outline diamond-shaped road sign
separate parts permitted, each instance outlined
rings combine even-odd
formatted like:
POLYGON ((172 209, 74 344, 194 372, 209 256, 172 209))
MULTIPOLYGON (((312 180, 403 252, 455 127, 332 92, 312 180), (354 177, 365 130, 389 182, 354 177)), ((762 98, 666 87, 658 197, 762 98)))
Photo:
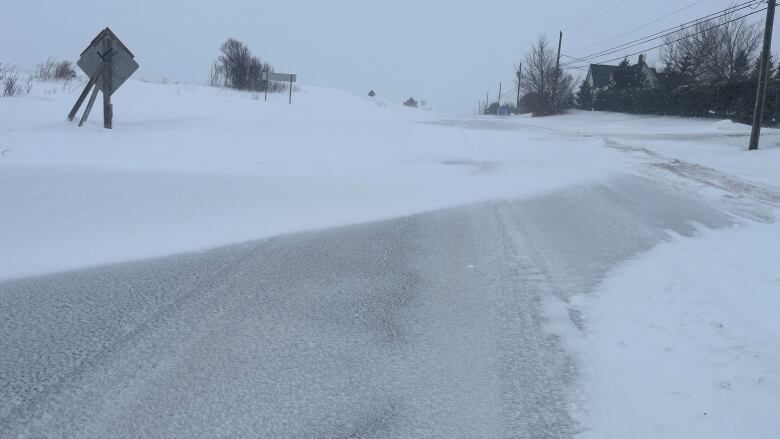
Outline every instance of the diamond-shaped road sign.
POLYGON ((110 56, 111 70, 111 83, 109 88, 104 82, 102 76, 99 80, 100 89, 103 93, 112 94, 139 68, 132 53, 116 36, 108 27, 95 37, 88 47, 83 51, 77 64, 91 79, 103 71, 104 63, 110 56), (112 48, 106 53, 105 48, 107 38, 110 42, 107 46, 112 48))

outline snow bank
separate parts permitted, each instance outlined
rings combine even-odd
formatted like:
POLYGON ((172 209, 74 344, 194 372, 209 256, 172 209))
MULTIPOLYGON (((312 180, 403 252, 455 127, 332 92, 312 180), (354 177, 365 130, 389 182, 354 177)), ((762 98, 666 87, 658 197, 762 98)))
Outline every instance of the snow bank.
POLYGON ((0 279, 17 277, 189 251, 292 232, 383 219, 493 198, 519 197, 596 179, 616 171, 624 156, 602 148, 597 140, 538 139, 534 132, 470 129, 429 124, 437 117, 431 113, 390 104, 386 105, 330 89, 303 87, 288 106, 286 95, 271 95, 266 103, 261 95, 208 87, 130 81, 114 95, 115 130, 103 130, 99 105, 84 128, 64 120, 83 84, 36 83, 31 96, 0 100, 0 208, 0 279))
POLYGON ((647 254, 614 271, 595 296, 579 296, 572 303, 583 312, 586 335, 573 338, 575 348, 581 360, 581 385, 587 413, 584 423, 589 429, 582 438, 773 438, 777 437, 780 408, 780 283, 780 248, 780 225, 753 224, 748 227, 724 231, 707 231, 697 238, 675 240, 660 245, 647 254))
POLYGON ((780 175, 777 171, 780 161, 780 129, 763 128, 759 151, 746 152, 751 126, 724 120, 654 116, 602 112, 574 111, 561 117, 526 119, 517 119, 510 122, 516 129, 544 129, 551 134, 589 138, 601 138, 619 145, 646 149, 668 159, 678 159, 715 169, 721 172, 766 185, 780 187, 780 175))

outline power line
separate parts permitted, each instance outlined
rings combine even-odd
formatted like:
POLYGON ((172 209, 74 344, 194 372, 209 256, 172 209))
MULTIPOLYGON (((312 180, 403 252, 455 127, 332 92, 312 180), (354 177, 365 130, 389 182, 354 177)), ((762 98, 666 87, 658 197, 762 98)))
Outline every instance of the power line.
MULTIPOLYGON (((640 51, 635 53, 629 54, 614 59, 599 61, 603 63, 613 62, 644 53, 644 52, 654 50, 683 40, 716 28, 721 27, 732 22, 736 21, 766 10, 768 8, 763 8, 758 10, 713 26, 675 40, 640 51)), ((588 65, 572 66, 568 65, 564 68, 577 69, 589 66, 588 65)))
POLYGON ((581 57, 573 57, 566 55, 575 61, 566 64, 572 64, 578 61, 583 61, 615 53, 675 34, 681 31, 698 25, 704 22, 718 18, 722 18, 739 11, 748 8, 753 8, 761 0, 752 0, 742 4, 733 6, 682 24, 620 45, 581 57))
POLYGON ((596 20, 606 15, 628 3, 634 0, 624 0, 618 4, 590 18, 563 29, 564 30, 570 30, 574 28, 578 27, 596 20))
MULTIPOLYGON (((645 49, 641 51, 619 57, 614 59, 599 61, 602 63, 612 62, 622 60, 626 58, 641 54, 645 52, 657 49, 666 46, 666 45, 675 43, 691 37, 722 26, 766 10, 768 8, 763 8, 728 21, 702 30, 700 31, 660 45, 645 49)), ((589 67, 589 65, 583 65, 579 66, 564 66, 567 68, 575 69, 589 67)))
POLYGON ((753 0, 727 8, 722 10, 679 25, 617 46, 580 57, 573 57, 567 54, 566 57, 574 60, 564 64, 569 65, 608 55, 615 53, 675 34, 681 31, 698 25, 702 23, 713 19, 725 17, 735 12, 756 6, 760 0, 753 0))
POLYGON ((665 15, 654 20, 641 26, 632 29, 620 34, 592 44, 571 50, 570 53, 572 53, 595 47, 607 42, 615 40, 624 36, 645 28, 650 26, 663 20, 678 13, 688 9, 706 0, 697 0, 683 7, 665 15))

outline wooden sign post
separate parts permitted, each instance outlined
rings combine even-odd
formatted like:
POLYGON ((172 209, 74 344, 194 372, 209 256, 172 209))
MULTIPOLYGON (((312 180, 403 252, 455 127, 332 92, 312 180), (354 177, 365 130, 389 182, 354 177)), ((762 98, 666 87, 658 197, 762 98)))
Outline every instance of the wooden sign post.
POLYGON ((289 82, 289 104, 291 104, 292 97, 293 85, 297 80, 297 74, 287 74, 271 72, 262 72, 262 79, 266 84, 266 101, 267 99, 267 92, 269 85, 270 81, 285 82, 289 82))
POLYGON ((113 125, 113 107, 111 101, 111 96, 139 67, 130 51, 116 36, 110 29, 106 28, 98 35, 82 53, 77 65, 85 72, 90 79, 68 116, 68 120, 73 120, 89 91, 94 89, 78 126, 82 126, 89 116, 99 89, 103 94, 104 128, 111 129, 113 125))

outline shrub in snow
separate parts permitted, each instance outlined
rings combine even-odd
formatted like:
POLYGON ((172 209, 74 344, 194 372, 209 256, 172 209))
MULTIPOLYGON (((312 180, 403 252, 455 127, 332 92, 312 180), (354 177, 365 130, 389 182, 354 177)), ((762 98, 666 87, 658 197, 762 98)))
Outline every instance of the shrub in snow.
POLYGON ((68 80, 76 77, 76 72, 73 63, 67 60, 58 61, 53 58, 49 58, 45 62, 38 65, 34 77, 41 80, 68 80))
POLYGON ((2 87, 2 96, 5 97, 19 96, 29 94, 32 88, 31 79, 29 77, 25 80, 21 80, 14 66, 4 66, 0 63, 0 87, 2 87))
POLYGON ((418 102, 412 97, 410 97, 410 98, 403 102, 403 105, 408 107, 417 108, 418 106, 418 102))

